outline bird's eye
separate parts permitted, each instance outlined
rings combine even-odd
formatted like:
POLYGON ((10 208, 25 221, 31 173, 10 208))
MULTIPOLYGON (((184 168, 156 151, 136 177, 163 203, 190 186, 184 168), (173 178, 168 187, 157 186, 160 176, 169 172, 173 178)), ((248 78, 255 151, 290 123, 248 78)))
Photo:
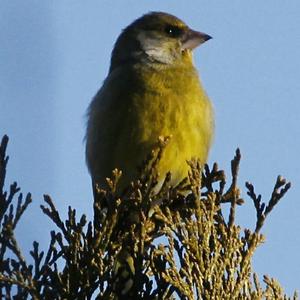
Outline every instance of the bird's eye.
POLYGON ((165 29, 165 33, 169 36, 173 38, 175 38, 179 37, 182 33, 182 29, 176 26, 166 26, 165 29))

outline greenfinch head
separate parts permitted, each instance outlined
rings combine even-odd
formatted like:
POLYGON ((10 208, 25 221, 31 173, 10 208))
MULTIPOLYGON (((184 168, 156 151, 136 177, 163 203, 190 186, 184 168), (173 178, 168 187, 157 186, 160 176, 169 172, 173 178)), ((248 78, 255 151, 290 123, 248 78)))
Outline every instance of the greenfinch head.
POLYGON ((185 54, 211 38, 209 35, 190 29, 183 21, 172 15, 160 12, 152 12, 138 19, 126 28, 124 30, 117 40, 112 54, 110 71, 116 67, 121 65, 126 62, 130 61, 132 62, 137 61, 146 63, 156 62, 164 64, 172 64, 181 61, 185 54))
POLYGON ((122 31, 113 48, 109 72, 101 88, 94 98, 89 106, 86 138, 86 159, 93 183, 103 187, 107 177, 111 177, 112 170, 116 168, 123 171, 119 186, 124 187, 137 178, 138 168, 157 143, 159 137, 171 136, 171 140, 167 146, 158 165, 159 181, 163 180, 167 172, 171 172, 172 178, 171 183, 174 185, 187 176, 189 168, 186 161, 194 158, 199 159, 202 164, 206 162, 214 131, 214 122, 212 106, 201 84, 198 73, 193 64, 192 52, 195 48, 211 38, 209 35, 191 29, 182 21, 176 17, 166 13, 158 12, 151 12, 136 20, 122 31))

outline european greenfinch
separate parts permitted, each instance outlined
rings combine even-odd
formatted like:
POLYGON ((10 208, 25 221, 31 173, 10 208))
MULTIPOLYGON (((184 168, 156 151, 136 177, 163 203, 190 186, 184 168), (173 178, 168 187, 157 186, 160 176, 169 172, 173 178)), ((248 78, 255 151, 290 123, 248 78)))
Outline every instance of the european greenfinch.
POLYGON ((213 136, 214 126, 213 109, 208 97, 203 89, 196 69, 193 63, 192 51, 198 46, 210 39, 209 35, 190 29, 185 23, 176 17, 166 13, 158 12, 151 12, 141 17, 124 29, 118 38, 112 51, 110 68, 107 76, 101 88, 89 105, 86 138, 86 160, 93 182, 103 188, 106 184, 106 178, 111 176, 112 170, 116 168, 123 171, 119 186, 123 188, 138 177, 138 168, 157 144, 159 137, 171 137, 157 166, 160 183, 165 177, 167 172, 171 171, 171 184, 175 185, 188 175, 189 167, 186 160, 198 159, 202 164, 206 163, 213 136))

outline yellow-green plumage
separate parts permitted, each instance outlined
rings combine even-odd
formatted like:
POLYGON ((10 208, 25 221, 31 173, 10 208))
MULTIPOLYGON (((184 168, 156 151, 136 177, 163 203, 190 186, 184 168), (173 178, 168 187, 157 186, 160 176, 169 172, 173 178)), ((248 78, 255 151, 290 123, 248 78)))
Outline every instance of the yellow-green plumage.
MULTIPOLYGON (((117 168, 123 171, 121 186, 126 186, 137 177, 137 168, 156 145, 160 136, 172 136, 158 165, 158 171, 162 180, 168 171, 171 171, 173 184, 177 183, 187 175, 188 169, 187 160, 198 158, 202 163, 206 162, 213 134, 213 116, 211 104, 202 87, 196 70, 193 65, 191 49, 182 49, 180 43, 174 39, 165 38, 162 33, 156 40, 157 23, 164 27, 165 22, 179 25, 183 28, 188 28, 183 22, 172 16, 161 13, 152 13, 152 28, 146 14, 146 25, 134 23, 124 31, 117 42, 113 53, 111 69, 102 87, 90 105, 87 133, 87 145, 86 149, 87 161, 93 181, 103 186, 106 177, 110 177, 113 169, 117 168), (131 44, 139 33, 146 29, 147 38, 142 35, 140 44, 147 43, 140 52, 136 51, 135 56, 127 54, 133 51, 131 44), (149 33, 152 40, 148 41, 149 33), (117 53, 123 48, 124 52, 117 53)), ((134 46, 139 50, 139 45, 134 46)))

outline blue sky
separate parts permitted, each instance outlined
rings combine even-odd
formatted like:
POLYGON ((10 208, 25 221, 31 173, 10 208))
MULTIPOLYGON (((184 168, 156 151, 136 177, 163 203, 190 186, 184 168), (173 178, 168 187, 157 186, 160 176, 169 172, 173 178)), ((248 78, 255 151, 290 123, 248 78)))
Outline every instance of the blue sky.
MULTIPOLYGON (((52 225, 39 210, 43 194, 50 194, 65 217, 69 204, 79 212, 92 216, 92 196, 89 177, 84 160, 84 150, 85 112, 90 100, 99 88, 108 71, 110 55, 114 42, 122 29, 136 18, 149 11, 166 11, 179 17, 193 28, 212 35, 213 39, 195 51, 195 62, 206 90, 214 104, 216 117, 216 130, 215 141, 210 157, 210 163, 216 161, 229 173, 231 160, 237 147, 241 148, 242 158, 239 182, 246 199, 244 181, 251 181, 266 202, 269 198, 277 176, 281 174, 292 182, 292 188, 271 214, 262 231, 266 236, 266 242, 257 250, 254 261, 254 269, 259 275, 268 274, 278 279, 289 295, 296 289, 300 290, 300 174, 299 170, 300 134, 299 118, 300 112, 300 25, 300 2, 296 0, 282 1, 277 0, 229 1, 121 1, 63 1, 14 0, 0 2, 0 135, 8 134, 10 138, 9 153, 8 183, 17 180, 24 193, 32 192, 34 201, 18 228, 18 235, 24 249, 28 250, 33 240, 39 240, 44 248, 52 225)), ((250 199, 239 209, 237 220, 240 225, 254 229, 255 211, 250 199)))

